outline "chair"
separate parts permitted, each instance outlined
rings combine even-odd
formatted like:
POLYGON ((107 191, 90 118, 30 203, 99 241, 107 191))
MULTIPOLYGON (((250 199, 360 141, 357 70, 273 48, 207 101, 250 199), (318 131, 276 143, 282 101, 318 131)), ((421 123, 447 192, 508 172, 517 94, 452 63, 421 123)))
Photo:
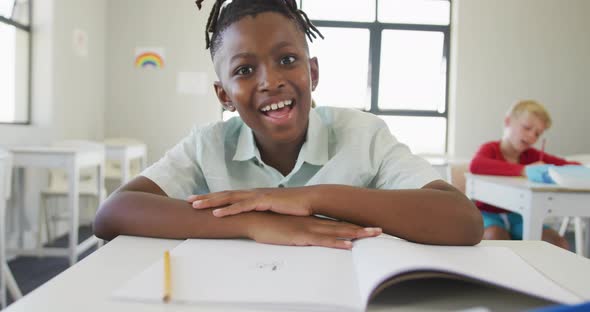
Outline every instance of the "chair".
MULTIPOLYGON (((584 245, 584 232, 589 229, 584 229, 583 224, 581 221, 580 217, 573 217, 573 230, 571 227, 571 217, 564 217, 559 228, 559 235, 564 236, 567 231, 574 231, 575 235, 575 250, 577 254, 584 255, 583 247, 584 245)), ((580 162, 584 166, 590 167, 590 154, 576 154, 565 157, 567 160, 580 162)))
POLYGON ((141 171, 146 167, 147 157, 147 148, 145 144, 138 140, 130 138, 110 138, 103 140, 106 148, 105 178, 109 180, 117 180, 122 185, 132 178, 140 174, 141 171))
MULTIPOLYGON (((55 239, 58 222, 69 220, 69 211, 64 211, 63 206, 57 205, 52 206, 48 205, 50 199, 58 200, 68 197, 68 178, 66 172, 60 169, 51 169, 49 172, 49 180, 48 187, 42 190, 40 194, 40 205, 38 221, 39 226, 38 231, 37 246, 40 247, 42 240, 42 229, 45 228, 48 242, 55 239)), ((98 182, 98 175, 95 167, 90 168, 83 168, 80 172, 79 192, 81 199, 86 200, 88 204, 93 206, 95 211, 98 206, 106 197, 106 192, 104 186, 104 179, 98 182), (102 194, 97 194, 97 183, 102 183, 102 194)), ((78 140, 70 140, 54 143, 53 146, 64 147, 98 149, 105 150, 104 144, 92 141, 78 140)))
POLYGON ((463 193, 465 193, 466 185, 466 181, 465 174, 469 172, 470 160, 456 159, 449 162, 450 172, 450 176, 449 183, 463 193))

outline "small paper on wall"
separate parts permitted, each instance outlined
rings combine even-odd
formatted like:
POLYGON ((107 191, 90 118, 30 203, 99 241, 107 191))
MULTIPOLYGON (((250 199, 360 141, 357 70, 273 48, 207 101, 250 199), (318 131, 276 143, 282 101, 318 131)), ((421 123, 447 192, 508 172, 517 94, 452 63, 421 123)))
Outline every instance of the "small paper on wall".
POLYGON ((177 76, 177 91, 179 94, 200 95, 206 95, 207 88, 211 87, 209 84, 207 74, 204 72, 179 72, 177 76))
POLYGON ((157 47, 137 47, 135 50, 135 67, 145 69, 162 69, 165 65, 165 49, 157 47))
POLYGON ((84 57, 88 56, 88 36, 87 32, 81 29, 76 29, 73 31, 72 40, 72 46, 74 53, 78 56, 84 57))

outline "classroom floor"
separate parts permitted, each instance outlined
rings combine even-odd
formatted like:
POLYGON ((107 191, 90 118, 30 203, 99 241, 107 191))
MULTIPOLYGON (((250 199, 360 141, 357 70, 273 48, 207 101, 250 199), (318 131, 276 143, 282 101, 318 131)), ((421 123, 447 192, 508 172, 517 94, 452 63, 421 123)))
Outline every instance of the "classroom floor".
MULTIPOLYGON (((11 260, 8 264, 23 295, 25 295, 54 277, 69 267, 69 260, 64 257, 46 257, 22 256, 11 260)), ((79 229, 79 242, 83 241, 92 235, 92 230, 91 226, 81 226, 79 229)), ((68 242, 66 235, 60 237, 53 242, 45 246, 49 247, 66 247, 68 242)), ((80 255, 79 259, 82 259, 97 249, 93 247, 80 255)), ((12 299, 8 294, 8 302, 12 303, 12 299)))
MULTIPOLYGON (((8 263, 11 270, 24 296, 25 295, 56 276, 63 271, 68 268, 68 259, 56 257, 18 257, 8 263)), ((92 228, 89 226, 81 226, 79 230, 79 239, 81 242, 92 235, 92 228)), ((53 247, 63 247, 67 246, 67 237, 66 234, 47 246, 53 247)), ((574 246, 574 233, 567 233, 566 238, 570 244, 570 246, 574 246)), ((80 260, 97 249, 93 247, 80 256, 80 260)), ((13 301, 9 298, 9 303, 13 301)))

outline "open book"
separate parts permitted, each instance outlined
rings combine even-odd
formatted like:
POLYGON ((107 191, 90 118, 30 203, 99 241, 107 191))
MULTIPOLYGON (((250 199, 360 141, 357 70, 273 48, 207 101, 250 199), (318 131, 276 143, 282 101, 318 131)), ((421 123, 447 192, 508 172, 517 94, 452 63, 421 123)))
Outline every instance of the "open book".
MULTIPOLYGON (((502 247, 455 247, 422 245, 412 243, 386 235, 354 241, 353 251, 316 247, 298 247, 261 244, 249 240, 193 239, 186 240, 171 251, 172 303, 208 305, 238 305, 257 309, 294 310, 363 311, 374 294, 382 287, 403 280, 422 277, 451 276, 506 288, 560 303, 577 303, 582 301, 579 297, 546 278, 509 249, 502 247)), ((161 259, 116 290, 114 298, 147 302, 162 302, 164 271, 161 259)))

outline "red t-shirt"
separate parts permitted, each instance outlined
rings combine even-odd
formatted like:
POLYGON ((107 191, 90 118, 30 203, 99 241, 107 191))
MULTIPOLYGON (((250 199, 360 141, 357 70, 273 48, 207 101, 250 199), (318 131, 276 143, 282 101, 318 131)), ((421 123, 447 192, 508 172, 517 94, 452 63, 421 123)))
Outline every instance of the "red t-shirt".
MULTIPOLYGON (((511 176, 520 176, 525 166, 541 160, 541 152, 535 148, 530 148, 521 153, 518 164, 507 162, 500 149, 500 141, 492 141, 482 145, 470 163, 470 172, 477 174, 511 176)), ((543 163, 558 165, 574 164, 579 165, 579 162, 570 162, 564 159, 545 153, 543 154, 543 163)), ((487 212, 498 213, 509 212, 503 209, 477 201, 476 204, 479 209, 487 212)))

